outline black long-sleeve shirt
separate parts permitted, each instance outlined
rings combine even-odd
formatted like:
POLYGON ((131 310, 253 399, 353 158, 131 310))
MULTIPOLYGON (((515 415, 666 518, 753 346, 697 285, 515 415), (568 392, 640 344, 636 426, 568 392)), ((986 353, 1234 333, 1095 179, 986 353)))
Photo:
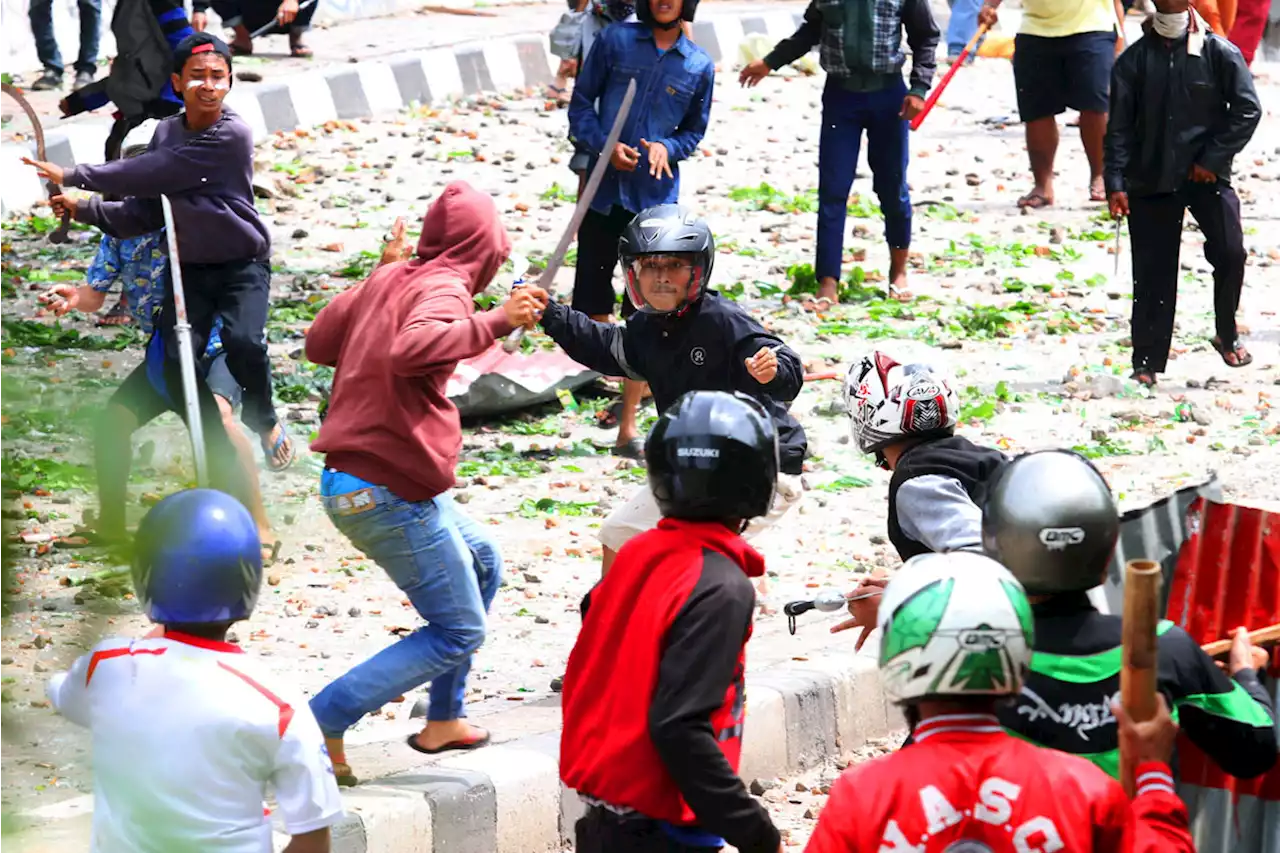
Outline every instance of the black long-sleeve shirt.
POLYGON ((805 380, 802 360, 778 338, 764 330, 744 309, 710 290, 681 317, 637 312, 622 326, 597 322, 580 312, 554 302, 548 305, 541 323, 546 332, 571 358, 591 369, 610 376, 620 376, 649 382, 658 409, 663 412, 681 396, 691 390, 737 391, 756 398, 769 411, 778 429, 781 472, 799 475, 807 449, 807 440, 802 426, 788 411, 789 403, 797 397, 805 380), (777 347, 778 371, 773 380, 763 386, 747 372, 745 362, 763 347, 777 347))
POLYGON ((1146 26, 1143 36, 1120 55, 1112 69, 1110 103, 1104 155, 1106 191, 1148 195, 1177 192, 1185 183, 1193 163, 1217 175, 1219 181, 1229 183, 1234 157, 1249 143, 1261 119, 1261 108, 1252 76, 1238 48, 1214 34, 1195 33, 1170 42, 1146 26))

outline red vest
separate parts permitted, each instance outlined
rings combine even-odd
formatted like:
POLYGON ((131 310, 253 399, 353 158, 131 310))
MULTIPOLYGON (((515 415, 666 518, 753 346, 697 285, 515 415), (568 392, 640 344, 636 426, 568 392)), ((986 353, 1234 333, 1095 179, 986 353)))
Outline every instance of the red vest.
MULTIPOLYGON (((719 524, 663 519, 656 528, 630 540, 619 553, 609 573, 591 593, 588 610, 564 675, 560 769, 562 781, 582 795, 678 825, 693 825, 697 821, 666 770, 650 738, 648 726, 649 707, 656 687, 664 637, 701 575, 704 548, 715 550, 734 560, 750 578, 764 572, 764 559, 736 534, 719 524)), ((745 644, 751 633, 749 628, 739 653, 736 673, 720 707, 711 716, 711 724, 721 749, 736 774, 739 765, 744 707, 745 644)))

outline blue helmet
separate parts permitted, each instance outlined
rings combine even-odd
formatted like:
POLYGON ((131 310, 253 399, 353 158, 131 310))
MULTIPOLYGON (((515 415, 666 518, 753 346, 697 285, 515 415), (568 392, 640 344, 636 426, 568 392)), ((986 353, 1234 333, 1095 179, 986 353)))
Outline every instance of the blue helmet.
POLYGON ((263 574, 261 544, 257 527, 249 512, 232 496, 212 489, 191 489, 172 494, 154 506, 141 521, 136 538, 132 570, 135 592, 150 620, 162 624, 191 624, 228 623, 250 617, 258 598, 263 574))

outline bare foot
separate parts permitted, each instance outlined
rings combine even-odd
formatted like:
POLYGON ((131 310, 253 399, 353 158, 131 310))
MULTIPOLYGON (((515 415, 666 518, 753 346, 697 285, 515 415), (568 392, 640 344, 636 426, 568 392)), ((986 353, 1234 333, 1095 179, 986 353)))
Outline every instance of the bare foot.
POLYGON ((909 248, 894 249, 890 248, 890 265, 888 279, 888 295, 892 298, 903 302, 910 301, 913 297, 907 287, 909 252, 909 248))
POLYGON ((838 280, 832 277, 824 277, 819 283, 819 288, 817 294, 819 300, 825 299, 832 304, 839 302, 839 284, 838 280))

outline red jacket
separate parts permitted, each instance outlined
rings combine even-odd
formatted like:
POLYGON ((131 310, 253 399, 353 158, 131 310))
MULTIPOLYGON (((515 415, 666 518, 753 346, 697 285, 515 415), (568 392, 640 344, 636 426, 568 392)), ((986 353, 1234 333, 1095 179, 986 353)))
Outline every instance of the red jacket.
POLYGON ((764 560, 739 535, 718 523, 662 519, 656 528, 631 539, 620 551, 609 572, 584 600, 584 621, 563 677, 560 773, 563 782, 586 797, 660 821, 720 836, 744 853, 776 853, 780 838, 764 808, 749 795, 738 775, 744 704, 745 645, 750 635, 756 594, 749 578, 764 574, 764 560))
POLYGON ((1042 748, 1005 734, 995 716, 959 715, 930 718, 917 726, 912 747, 851 768, 837 779, 806 853, 938 853, 961 850, 961 841, 975 841, 974 849, 1000 853, 1195 853, 1184 805, 1174 792, 1168 767, 1150 763, 1137 768, 1138 795, 1131 805, 1119 783, 1086 759, 1042 748))
POLYGON ((326 465, 382 486, 408 501, 428 500, 454 486, 456 461, 461 445, 460 418, 444 389, 458 362, 481 353, 512 329, 500 307, 476 314, 473 297, 487 286, 509 255, 511 245, 491 197, 460 181, 451 183, 425 213, 416 259, 380 266, 365 282, 336 296, 317 316, 306 337, 306 355, 311 362, 336 367, 328 413, 312 449, 327 454, 326 465))

